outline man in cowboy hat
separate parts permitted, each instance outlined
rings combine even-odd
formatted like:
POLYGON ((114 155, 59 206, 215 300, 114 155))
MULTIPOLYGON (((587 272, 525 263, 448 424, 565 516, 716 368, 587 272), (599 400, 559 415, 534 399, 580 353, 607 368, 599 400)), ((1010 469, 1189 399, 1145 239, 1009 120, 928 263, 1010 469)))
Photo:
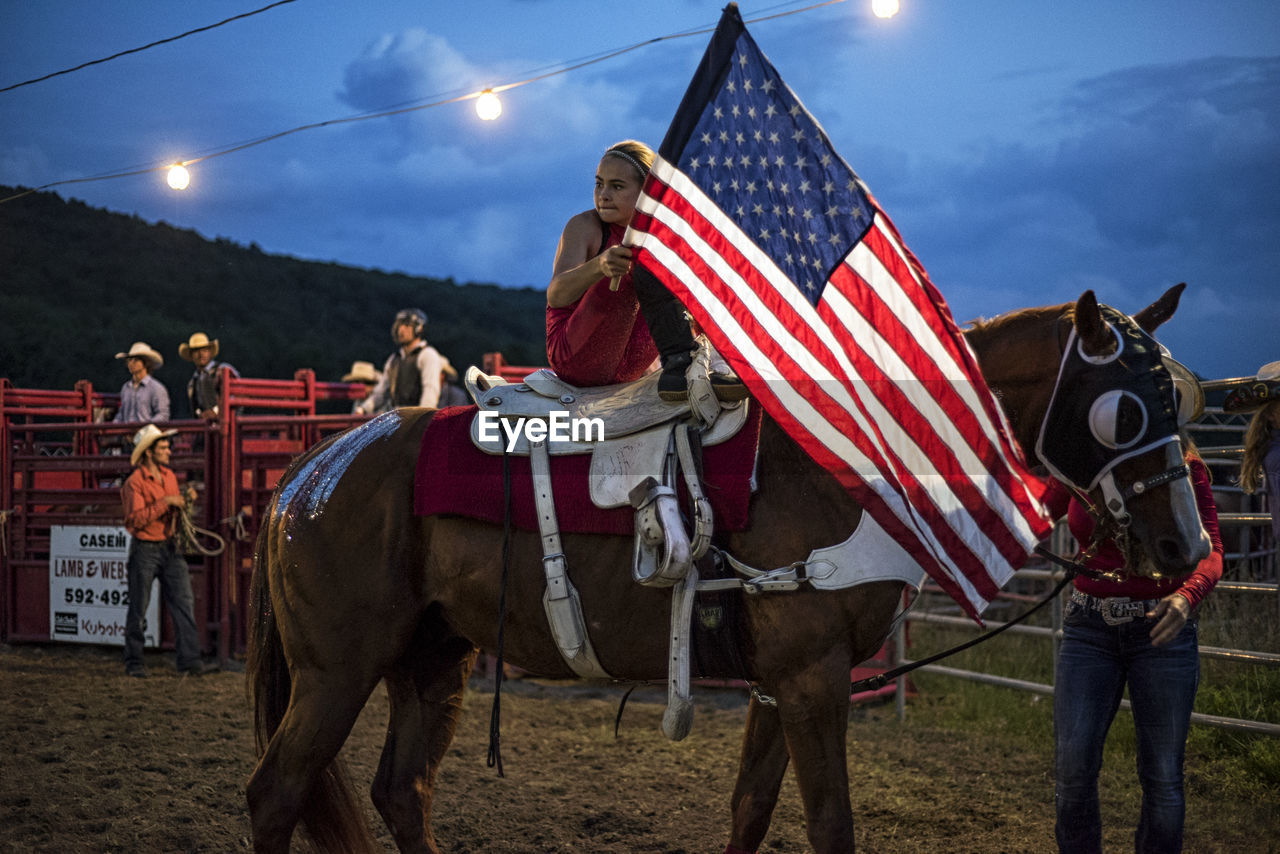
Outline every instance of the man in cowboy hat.
POLYGON ((348 374, 343 376, 341 381, 347 383, 359 383, 363 384, 365 392, 363 397, 352 405, 352 412, 359 415, 364 411, 361 407, 368 399, 381 377, 380 373, 370 361, 354 361, 348 374))
POLYGON ((170 420, 170 400, 168 392, 164 385, 154 378, 153 372, 163 364, 163 357, 146 343, 140 341, 134 343, 128 351, 116 353, 115 359, 124 359, 131 378, 125 383, 120 392, 121 402, 113 420, 117 422, 166 422, 170 420))
POLYGON ((194 602, 187 563, 175 543, 178 515, 185 504, 195 498, 195 490, 188 485, 184 494, 180 493, 176 476, 170 467, 171 453, 170 438, 177 430, 163 431, 153 424, 148 424, 135 433, 131 462, 134 468, 121 489, 125 527, 131 536, 127 561, 128 593, 129 597, 124 644, 124 662, 127 675, 141 678, 147 675, 143 660, 145 621, 153 580, 159 578, 162 594, 174 626, 177 670, 199 676, 212 669, 203 664, 200 657, 200 638, 194 615, 194 602))
POLYGON ((391 335, 397 348, 386 361, 381 378, 370 396, 358 406, 357 413, 370 414, 389 408, 408 406, 437 407, 441 388, 442 358, 436 349, 427 344, 425 337, 426 314, 419 308, 405 308, 398 312, 393 321, 391 335))
POLYGON ((227 368, 234 377, 240 376, 235 368, 226 362, 214 361, 220 349, 218 339, 211 339, 203 332, 196 332, 185 342, 179 345, 180 357, 195 364, 195 370, 186 387, 193 417, 214 421, 219 416, 218 407, 221 391, 222 368, 227 368))

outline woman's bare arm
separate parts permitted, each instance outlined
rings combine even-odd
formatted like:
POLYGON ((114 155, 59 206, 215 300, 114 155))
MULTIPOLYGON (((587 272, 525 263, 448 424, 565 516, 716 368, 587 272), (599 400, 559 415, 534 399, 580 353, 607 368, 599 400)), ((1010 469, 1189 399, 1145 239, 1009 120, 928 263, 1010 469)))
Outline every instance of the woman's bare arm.
POLYGON ((580 298, 597 280, 623 275, 629 271, 631 264, 631 250, 622 246, 612 246, 597 255, 600 236, 600 222, 594 211, 586 211, 570 219, 566 225, 557 248, 552 278, 547 290, 547 302, 550 307, 559 307, 571 304, 580 298))

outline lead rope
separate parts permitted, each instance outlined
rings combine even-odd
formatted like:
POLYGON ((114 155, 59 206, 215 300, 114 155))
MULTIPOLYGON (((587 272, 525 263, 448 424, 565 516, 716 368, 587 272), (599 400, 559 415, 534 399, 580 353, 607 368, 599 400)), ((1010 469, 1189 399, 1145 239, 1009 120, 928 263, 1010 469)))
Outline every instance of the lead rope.
POLYGON ((510 467, 509 456, 504 449, 503 458, 504 531, 502 553, 502 569, 500 585, 499 620, 497 634, 494 696, 491 713, 487 767, 496 767, 499 778, 505 776, 500 751, 500 695, 504 672, 504 633, 507 604, 506 600, 510 565, 510 551, 512 520, 510 467))
POLYGON ((1035 549, 1036 553, 1067 570, 1065 575, 1045 598, 1015 618, 979 636, 961 644, 928 657, 851 683, 850 694, 868 690, 878 690, 897 677, 966 649, 991 638, 1031 616, 1057 597, 1066 586, 1078 575, 1095 577, 1101 574, 1084 566, 1082 561, 1090 558, 1098 543, 1094 542, 1083 552, 1077 561, 1064 558, 1039 545, 1035 549))

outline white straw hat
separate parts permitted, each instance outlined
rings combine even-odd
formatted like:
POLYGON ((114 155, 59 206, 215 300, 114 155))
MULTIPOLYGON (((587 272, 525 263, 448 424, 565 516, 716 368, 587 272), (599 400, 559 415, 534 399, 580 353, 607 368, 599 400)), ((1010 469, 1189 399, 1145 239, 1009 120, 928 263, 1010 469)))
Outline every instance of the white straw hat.
POLYGON ((352 363, 350 371, 342 378, 341 382, 356 382, 377 383, 380 377, 379 373, 373 364, 367 361, 356 361, 352 363))
POLYGON ((133 343, 127 352, 120 352, 116 354, 115 359, 139 358, 148 363, 149 372, 163 365, 163 356, 144 342, 139 341, 133 343))
POLYGON ((137 466, 142 455, 150 446, 160 439, 170 437, 177 434, 177 429, 162 430, 153 424, 147 424, 136 432, 133 439, 134 445, 131 455, 131 465, 137 466))

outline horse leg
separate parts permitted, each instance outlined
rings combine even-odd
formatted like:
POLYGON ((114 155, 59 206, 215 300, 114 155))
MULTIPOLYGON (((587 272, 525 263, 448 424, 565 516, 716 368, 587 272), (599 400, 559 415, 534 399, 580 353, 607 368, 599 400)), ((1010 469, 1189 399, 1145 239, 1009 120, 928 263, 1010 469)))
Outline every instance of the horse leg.
POLYGON ((413 643, 386 678, 390 703, 388 734, 371 791, 372 799, 392 834, 400 851, 439 854, 430 825, 435 782, 439 765, 454 736, 468 677, 477 653, 470 641, 454 636, 429 645, 413 643))
POLYGON ((815 854, 846 854, 855 850, 846 755, 849 673, 851 666, 848 655, 833 652, 822 659, 779 678, 777 682, 778 712, 788 751, 794 763, 796 779, 804 805, 809 840, 815 854))
POLYGON ((296 672, 287 709, 247 785, 246 793, 250 811, 255 852, 287 852, 295 826, 302 820, 320 850, 361 852, 368 851, 369 835, 362 815, 340 817, 352 823, 350 833, 334 833, 331 817, 307 809, 319 787, 346 794, 338 803, 353 803, 344 777, 338 768, 331 766, 380 676, 367 667, 325 670, 301 669, 296 672))
POLYGON ((755 696, 750 700, 737 780, 731 802, 733 824, 727 854, 756 852, 761 844, 768 829, 789 759, 777 706, 761 704, 755 696))

